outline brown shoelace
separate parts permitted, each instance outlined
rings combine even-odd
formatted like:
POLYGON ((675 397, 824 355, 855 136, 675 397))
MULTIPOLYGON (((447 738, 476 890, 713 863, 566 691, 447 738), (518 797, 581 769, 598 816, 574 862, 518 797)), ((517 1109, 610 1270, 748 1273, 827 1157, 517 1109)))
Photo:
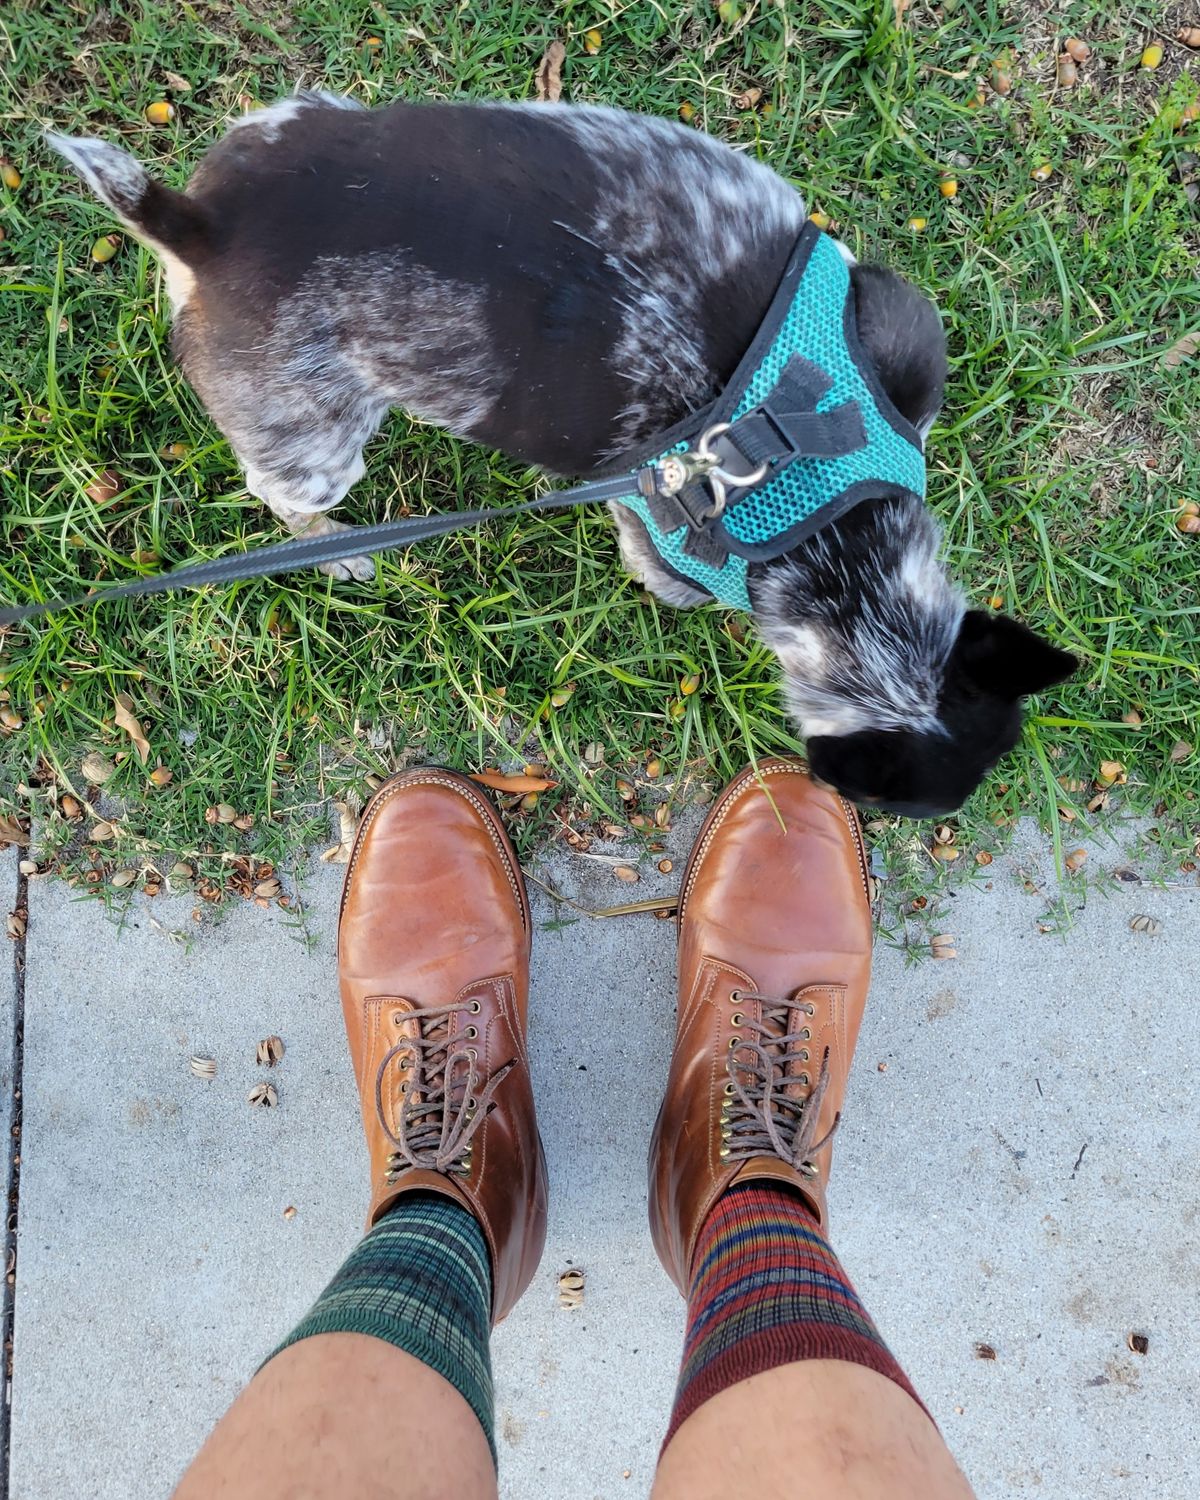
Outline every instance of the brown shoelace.
POLYGON ((736 1011, 734 1019, 740 1041, 728 1051, 727 1068, 729 1075, 721 1117, 723 1143, 720 1154, 723 1160, 742 1160, 766 1154, 774 1155, 808 1176, 816 1174, 811 1159, 832 1137, 841 1115, 819 1140, 815 1138, 820 1109, 829 1081, 829 1049, 825 1048, 815 1084, 801 1096, 789 1091, 797 1087, 809 1089, 810 1074, 804 1066, 809 1060, 810 1028, 788 1031, 790 1013, 797 1009, 809 1016, 816 1014, 813 1005, 743 990, 732 992, 733 1003, 757 1002, 762 1006, 761 1021, 736 1011))
MULTIPOLYGON (((517 1063, 511 1059, 483 1081, 476 1047, 459 1044, 463 1033, 451 1032, 451 1017, 465 1010, 477 1015, 478 1001, 465 1001, 398 1012, 404 1023, 416 1022, 417 1038, 404 1037, 390 1048, 380 1062, 375 1083, 375 1101, 381 1127, 396 1149, 389 1159, 387 1177, 392 1182, 400 1171, 409 1167, 441 1172, 469 1173, 473 1137, 492 1107, 495 1090, 517 1063), (395 1132, 389 1125, 384 1103, 384 1084, 388 1068, 396 1058, 405 1077, 400 1084, 400 1104, 395 1132)), ((468 1025, 464 1040, 473 1040, 476 1030, 468 1025)))

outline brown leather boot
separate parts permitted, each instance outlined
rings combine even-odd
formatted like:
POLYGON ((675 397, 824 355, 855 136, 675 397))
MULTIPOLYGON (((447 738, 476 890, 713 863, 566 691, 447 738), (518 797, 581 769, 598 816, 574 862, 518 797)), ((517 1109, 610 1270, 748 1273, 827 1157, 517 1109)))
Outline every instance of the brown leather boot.
POLYGON ((505 1316, 531 1281, 544 1245, 547 1211, 547 1172, 536 1124, 526 1046, 530 919, 525 887, 512 846, 492 805, 473 782, 451 771, 421 767, 396 776, 380 789, 366 809, 355 840, 342 895, 338 945, 341 995, 370 1157, 371 1197, 368 1225, 375 1223, 402 1194, 423 1191, 445 1195, 473 1212, 487 1237, 493 1276, 493 1323, 505 1316))
POLYGON ((867 869, 856 813, 847 801, 812 781, 802 760, 775 759, 743 772, 726 788, 706 817, 685 873, 679 910, 678 1009, 676 1041, 666 1091, 650 1147, 650 1218, 655 1247, 667 1271, 686 1296, 698 1231, 717 1197, 731 1184, 764 1179, 793 1185, 825 1226, 825 1191, 838 1119, 869 983, 872 935, 867 869))

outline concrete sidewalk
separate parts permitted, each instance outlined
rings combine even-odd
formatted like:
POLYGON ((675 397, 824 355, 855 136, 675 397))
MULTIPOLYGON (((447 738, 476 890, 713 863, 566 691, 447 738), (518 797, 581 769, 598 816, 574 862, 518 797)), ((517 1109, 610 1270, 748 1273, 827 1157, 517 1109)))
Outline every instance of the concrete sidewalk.
MULTIPOLYGON (((943 927, 957 934, 958 959, 915 966, 883 941, 839 1142, 832 1197, 834 1244, 984 1500, 1029 1497, 1175 1499, 1200 1493, 1197 1298, 1200 1293, 1200 1060, 1195 953, 1200 890, 1127 887, 1088 898, 1067 938, 1036 930, 1046 905, 1016 875, 1049 860, 1031 834, 992 867, 992 886, 958 894, 943 927), (1162 919, 1160 936, 1131 933, 1136 912, 1162 919), (1150 1337, 1144 1357, 1126 1345, 1133 1330, 1150 1337)), ((32 882, 27 959, 10 1487, 11 1500, 159 1500, 260 1359, 305 1309, 358 1236, 366 1179, 336 992, 333 935, 341 870, 319 865, 305 889, 306 926, 246 907, 202 931, 189 919, 191 900, 137 902, 120 928, 99 906, 57 883, 32 882), (287 1053, 272 1076, 255 1065, 255 1042, 272 1032, 284 1037, 287 1053), (276 1110, 250 1110, 245 1094, 268 1075, 280 1091, 276 1110), (193 1052, 217 1059, 215 1081, 190 1076, 193 1052)), ((549 1245, 532 1290, 495 1337, 502 1494, 575 1500, 646 1495, 673 1390, 683 1306, 654 1259, 645 1225, 645 1151, 665 1074, 673 1011, 673 925, 644 916, 590 922, 531 888, 537 927, 532 1003, 532 1063, 553 1188, 549 1245), (559 1307, 556 1278, 573 1265, 587 1276, 582 1308, 559 1307)), ((555 852, 534 869, 591 908, 629 898, 605 866, 555 852)), ((677 873, 661 878, 648 860, 636 896, 664 893, 678 879, 689 836, 683 821, 670 838, 677 873)), ((1122 863, 1112 849, 1095 851, 1092 867, 1122 863)), ((0 876, 15 889, 15 861, 0 876)))

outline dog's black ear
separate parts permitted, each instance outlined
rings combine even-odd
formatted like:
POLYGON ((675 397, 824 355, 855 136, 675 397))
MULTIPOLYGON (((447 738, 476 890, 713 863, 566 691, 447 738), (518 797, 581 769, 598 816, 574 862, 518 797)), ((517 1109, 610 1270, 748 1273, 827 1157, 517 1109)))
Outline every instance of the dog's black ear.
POLYGON ((859 264, 849 271, 855 300, 855 316, 860 341, 873 362, 883 386, 895 406, 908 421, 923 432, 929 428, 941 405, 947 372, 946 341, 939 314, 932 303, 899 275, 884 266, 859 264))
POLYGON ((1078 667, 1077 659, 1010 617, 972 609, 965 614, 950 660, 951 671, 960 673, 977 688, 1003 699, 1013 700, 1041 690, 1068 677, 1078 667))

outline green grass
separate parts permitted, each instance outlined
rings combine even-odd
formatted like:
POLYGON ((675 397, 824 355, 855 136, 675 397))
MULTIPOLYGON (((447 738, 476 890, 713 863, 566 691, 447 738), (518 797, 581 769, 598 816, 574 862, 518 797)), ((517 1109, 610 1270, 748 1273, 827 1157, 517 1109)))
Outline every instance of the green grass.
MULTIPOLYGON (((129 240, 106 267, 89 263, 91 243, 115 225, 39 141, 42 126, 117 137, 177 186, 247 97, 268 102, 300 81, 348 91, 368 103, 408 95, 529 98, 540 54, 556 34, 568 42, 565 97, 673 116, 687 103, 697 126, 757 154, 793 180, 858 253, 903 268, 940 301, 954 365, 946 409, 931 442, 931 503, 946 526, 948 558, 976 603, 1001 594, 1006 608, 1080 654, 1078 679, 1033 704, 1026 738, 958 820, 967 844, 1029 807, 1059 826, 1055 806, 1085 802, 1056 778, 1089 780, 1105 758, 1128 767, 1125 805, 1158 810, 1186 858, 1197 757, 1172 762, 1171 746, 1200 738, 1199 544, 1172 524, 1178 499, 1200 496, 1200 360, 1164 367, 1165 348, 1200 323, 1200 231, 1188 189, 1200 150, 1200 123, 1177 129, 1184 105, 1199 94, 1200 59, 1172 43, 1157 73, 1137 68, 1151 12, 1078 2, 1055 12, 999 3, 914 4, 899 31, 888 0, 740 4, 736 20, 708 4, 409 4, 128 3, 99 7, 11 0, 0 20, 0 142, 25 176, 18 192, 0 189, 1 597, 51 595, 277 539, 274 520, 246 495, 231 454, 170 362, 162 285, 152 259, 129 240), (1095 52, 1074 92, 1053 90, 1055 31, 1089 38, 1095 52), (151 129, 141 111, 165 90, 165 69, 191 82, 170 128, 151 129), (995 54, 1016 50, 1013 94, 970 103, 995 54), (95 501, 85 488, 105 468, 120 476, 120 495, 95 501), (749 84, 764 90, 760 112, 733 103, 749 84), (938 192, 945 171, 960 185, 952 200, 938 192), (589 56, 583 33, 595 26, 602 46, 589 56)), ((67 788, 82 790, 81 753, 128 748, 113 722, 114 694, 128 691, 173 782, 157 790, 131 755, 107 785, 125 813, 97 868, 162 866, 180 852, 218 863, 222 851, 253 845, 275 860, 314 835, 326 793, 355 792, 406 755, 475 768, 524 757, 545 761, 563 785, 513 821, 527 843, 566 808, 578 819, 627 816, 614 780, 657 754, 667 783, 726 776, 756 753, 800 749, 781 711, 772 656, 721 609, 674 613, 649 600, 622 574, 607 517, 600 511, 506 524, 384 560, 373 585, 344 585, 311 574, 61 616, 0 635, 0 674, 14 727, 0 743, 0 806, 38 813, 67 870, 86 868, 75 825, 53 810, 67 788), (257 819, 253 835, 205 824, 204 808, 222 800, 257 819), (682 698, 680 679, 700 673, 701 691, 682 698), (599 770, 583 758, 589 742, 604 747, 599 770)), ((397 414, 368 452, 369 472, 344 509, 351 519, 510 501, 532 490, 537 477, 397 414)))

